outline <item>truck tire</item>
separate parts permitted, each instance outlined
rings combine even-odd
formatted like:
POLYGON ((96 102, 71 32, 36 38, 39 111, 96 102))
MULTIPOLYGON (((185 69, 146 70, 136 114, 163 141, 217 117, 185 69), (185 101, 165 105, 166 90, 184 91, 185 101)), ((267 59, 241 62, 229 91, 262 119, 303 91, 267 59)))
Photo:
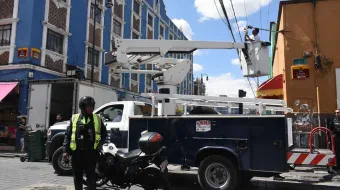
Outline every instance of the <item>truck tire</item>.
POLYGON ((69 163, 65 163, 62 158, 63 151, 63 147, 59 147, 54 153, 52 157, 52 164, 55 171, 58 175, 68 175, 72 174, 72 170, 71 159, 70 159, 69 163))
POLYGON ((222 156, 217 155, 213 155, 208 157, 202 161, 199 167, 198 174, 198 179, 200 184, 202 188, 209 190, 233 190, 238 186, 239 174, 237 168, 235 168, 234 164, 228 159, 222 156))

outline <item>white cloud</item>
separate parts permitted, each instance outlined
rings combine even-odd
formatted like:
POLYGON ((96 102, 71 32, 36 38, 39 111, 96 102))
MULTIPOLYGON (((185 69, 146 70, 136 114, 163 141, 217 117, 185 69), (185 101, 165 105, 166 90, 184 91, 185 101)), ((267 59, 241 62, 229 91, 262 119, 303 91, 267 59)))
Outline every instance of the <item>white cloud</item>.
MULTIPOLYGON (((216 19, 221 19, 218 12, 223 16, 223 14, 222 9, 218 0, 201 0, 195 0, 194 3, 197 13, 199 13, 200 17, 200 21, 202 22, 206 20, 213 19, 218 20, 216 19), (218 9, 218 11, 217 11, 216 7, 217 4, 218 9), (214 1, 217 3, 215 5, 214 1)), ((272 0, 260 0, 260 4, 258 0, 233 0, 233 6, 235 11, 236 17, 242 17, 249 16, 255 13, 260 10, 260 8, 268 5, 272 0)), ((233 13, 232 10, 230 0, 223 0, 224 4, 226 10, 228 15, 232 15, 230 18, 233 18, 233 13)))
POLYGON ((172 19, 173 23, 181 30, 182 30, 185 36, 190 40, 192 40, 192 37, 194 34, 189 23, 186 20, 182 19, 172 19))
POLYGON ((240 65, 240 63, 239 58, 234 58, 236 59, 232 59, 231 63, 234 65, 240 65))
POLYGON ((201 71, 205 68, 201 65, 196 63, 193 64, 193 69, 194 73, 197 72, 201 71))
POLYGON ((241 20, 237 22, 237 25, 235 21, 235 23, 233 23, 233 29, 236 33, 236 30, 238 32, 237 28, 238 29, 241 30, 239 31, 243 33, 244 31, 245 26, 246 28, 247 22, 243 20, 241 20))
POLYGON ((196 56, 200 56, 202 53, 202 51, 198 50, 197 50, 193 52, 193 55, 196 56))
MULTIPOLYGON (((232 73, 228 72, 230 73, 226 73, 219 76, 209 76, 209 81, 206 81, 206 92, 209 96, 213 96, 226 95, 229 97, 238 97, 238 90, 241 89, 246 91, 247 93, 247 97, 252 98, 254 98, 254 95, 246 78, 237 78, 232 75, 232 73)), ((250 81, 252 86, 253 90, 256 91, 256 85, 254 81, 250 81)))

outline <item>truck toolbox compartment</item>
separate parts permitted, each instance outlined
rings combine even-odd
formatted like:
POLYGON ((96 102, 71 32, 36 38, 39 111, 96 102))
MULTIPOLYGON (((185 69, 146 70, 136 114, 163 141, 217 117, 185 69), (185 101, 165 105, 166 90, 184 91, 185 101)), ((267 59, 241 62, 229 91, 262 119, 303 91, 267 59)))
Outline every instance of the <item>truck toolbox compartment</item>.
POLYGON ((286 154, 287 149, 286 118, 283 116, 270 116, 265 116, 186 116, 156 117, 131 117, 129 123, 129 151, 138 148, 138 140, 142 131, 147 130, 150 132, 155 132, 160 133, 163 137, 162 145, 167 147, 169 163, 174 164, 185 164, 193 166, 197 163, 197 156, 202 150, 206 151, 210 149, 217 149, 222 152, 227 150, 234 155, 239 162, 241 170, 253 171, 276 172, 278 173, 287 171, 286 154))

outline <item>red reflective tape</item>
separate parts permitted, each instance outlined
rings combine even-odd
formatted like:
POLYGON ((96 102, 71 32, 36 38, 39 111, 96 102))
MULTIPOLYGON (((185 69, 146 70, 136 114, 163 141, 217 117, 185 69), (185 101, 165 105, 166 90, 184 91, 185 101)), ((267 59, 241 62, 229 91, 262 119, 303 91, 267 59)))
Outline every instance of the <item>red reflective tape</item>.
POLYGON ((297 164, 302 164, 305 159, 306 159, 309 154, 300 154, 300 155, 294 163, 297 164))
POLYGON ((327 155, 323 154, 318 154, 311 162, 309 165, 316 165, 327 155))
POLYGON ((292 152, 288 152, 287 155, 287 162, 293 154, 292 152))

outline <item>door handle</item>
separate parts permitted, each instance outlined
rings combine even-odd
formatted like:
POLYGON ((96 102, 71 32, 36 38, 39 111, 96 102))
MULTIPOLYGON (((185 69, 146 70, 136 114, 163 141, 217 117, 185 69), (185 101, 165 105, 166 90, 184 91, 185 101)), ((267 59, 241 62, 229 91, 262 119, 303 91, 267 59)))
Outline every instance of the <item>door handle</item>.
POLYGON ((237 141, 237 148, 240 150, 244 150, 248 148, 247 143, 248 145, 247 141, 237 141))
POLYGON ((282 148, 282 141, 278 140, 277 140, 275 141, 274 142, 274 146, 277 148, 282 148))

